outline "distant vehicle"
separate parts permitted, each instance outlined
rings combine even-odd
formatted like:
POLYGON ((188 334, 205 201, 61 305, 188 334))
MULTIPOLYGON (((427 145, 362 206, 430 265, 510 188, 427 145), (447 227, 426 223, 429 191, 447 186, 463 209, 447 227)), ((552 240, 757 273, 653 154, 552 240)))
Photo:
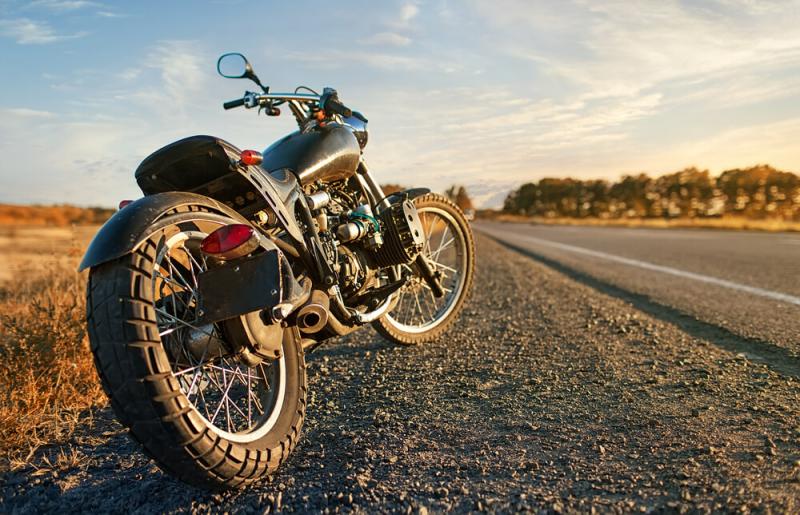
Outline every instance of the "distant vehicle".
POLYGON ((475 218, 475 210, 471 208, 470 208, 463 210, 465 218, 469 221, 473 221, 475 218))
POLYGON ((305 354, 326 340, 371 324, 381 335, 398 344, 411 345, 434 340, 456 321, 471 287, 475 262, 472 231, 457 205, 423 187, 385 195, 361 157, 367 141, 367 118, 342 104, 336 91, 326 87, 321 95, 303 86, 290 93, 275 93, 263 86, 242 54, 224 54, 217 63, 217 71, 227 78, 249 78, 262 89, 224 104, 225 109, 244 106, 276 117, 284 105, 294 116, 300 128, 263 151, 244 150, 213 136, 194 136, 173 143, 148 156, 136 170, 136 179, 145 197, 120 203, 120 210, 101 228, 85 255, 80 269, 90 269, 87 299, 88 333, 100 378, 119 419, 164 470, 193 485, 216 490, 247 485, 276 470, 296 447, 304 420, 307 401, 305 354))

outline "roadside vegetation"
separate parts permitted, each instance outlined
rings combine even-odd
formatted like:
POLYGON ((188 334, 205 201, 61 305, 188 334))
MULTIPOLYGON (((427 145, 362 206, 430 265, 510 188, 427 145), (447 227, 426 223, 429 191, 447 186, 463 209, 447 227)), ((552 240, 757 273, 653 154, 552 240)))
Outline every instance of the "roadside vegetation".
POLYGON ((106 403, 94 369, 85 329, 85 275, 76 273, 77 264, 86 242, 61 236, 65 229, 49 229, 61 250, 50 255, 31 245, 31 241, 39 239, 42 229, 35 230, 36 238, 25 238, 30 229, 23 227, 6 228, 0 239, 0 259, 7 264, 17 263, 11 278, 0 282, 0 470, 15 468, 34 463, 33 457, 41 446, 68 442, 77 426, 90 422, 92 407, 106 403), (33 254, 38 257, 20 265, 14 258, 33 254))
MULTIPOLYGON (((779 171, 767 165, 728 170, 717 177, 711 176, 709 172, 691 168, 654 178, 644 174, 623 176, 619 181, 565 179, 547 178, 524 184, 506 197, 502 212, 507 215, 516 215, 554 221, 577 220, 584 224, 593 220, 602 225, 629 225, 631 221, 664 220, 662 226, 694 226, 734 228, 779 228, 797 226, 800 222, 800 176, 790 172, 779 171)), ((637 222, 633 225, 650 225, 637 222)))

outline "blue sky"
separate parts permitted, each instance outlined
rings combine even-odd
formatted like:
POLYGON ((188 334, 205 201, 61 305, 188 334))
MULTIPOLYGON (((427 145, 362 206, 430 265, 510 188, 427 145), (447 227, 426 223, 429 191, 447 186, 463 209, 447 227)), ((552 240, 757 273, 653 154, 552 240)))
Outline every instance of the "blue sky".
POLYGON ((695 165, 717 173, 727 168, 763 163, 798 172, 800 161, 800 2, 759 0, 674 1, 506 0, 291 1, 161 1, 41 0, 28 2, 0 0, 0 202, 61 202, 114 206, 119 199, 139 196, 132 176, 137 163, 152 151, 180 137, 201 133, 218 135, 243 148, 262 148, 294 128, 292 117, 266 118, 249 111, 222 111, 221 102, 240 96, 249 83, 224 79, 214 74, 217 55, 231 50, 246 53, 262 80, 276 90, 290 90, 299 85, 336 87, 345 102, 370 118, 370 142, 365 156, 381 181, 443 189, 453 183, 465 184, 478 202, 495 206, 512 186, 546 176, 607 177, 642 171, 657 174, 695 165))

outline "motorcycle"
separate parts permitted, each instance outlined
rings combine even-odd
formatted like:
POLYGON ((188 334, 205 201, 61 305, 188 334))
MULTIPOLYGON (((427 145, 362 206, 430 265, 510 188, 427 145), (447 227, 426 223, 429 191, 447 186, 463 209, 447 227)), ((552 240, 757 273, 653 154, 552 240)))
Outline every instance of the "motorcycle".
POLYGON ((224 104, 225 109, 244 107, 275 116, 288 107, 299 128, 262 151, 242 150, 215 136, 194 136, 169 144, 144 159, 134 174, 144 197, 121 203, 119 211, 96 233, 79 268, 88 269, 87 322, 90 344, 100 378, 117 417, 162 469, 189 484, 214 490, 245 486, 274 471, 288 458, 300 438, 307 402, 305 355, 324 342, 371 324, 386 340, 410 346, 437 339, 456 321, 472 286, 475 256, 471 229, 461 210, 446 198, 421 187, 385 194, 362 159, 368 136, 366 117, 344 105, 334 89, 325 88, 321 94, 302 86, 291 93, 275 93, 262 83, 242 53, 221 55, 216 68, 222 77, 251 80, 261 89, 224 104))

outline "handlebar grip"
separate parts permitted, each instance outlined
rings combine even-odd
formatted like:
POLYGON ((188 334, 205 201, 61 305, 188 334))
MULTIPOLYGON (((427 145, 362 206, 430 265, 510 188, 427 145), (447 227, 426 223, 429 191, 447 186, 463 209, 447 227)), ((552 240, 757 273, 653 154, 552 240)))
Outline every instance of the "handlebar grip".
POLYGON ((345 117, 352 117, 352 110, 348 108, 340 102, 329 98, 325 105, 324 109, 327 111, 338 114, 345 117))
POLYGON ((226 102, 223 104, 223 108, 226 110, 242 106, 245 103, 244 98, 239 98, 241 99, 238 99, 226 102))

